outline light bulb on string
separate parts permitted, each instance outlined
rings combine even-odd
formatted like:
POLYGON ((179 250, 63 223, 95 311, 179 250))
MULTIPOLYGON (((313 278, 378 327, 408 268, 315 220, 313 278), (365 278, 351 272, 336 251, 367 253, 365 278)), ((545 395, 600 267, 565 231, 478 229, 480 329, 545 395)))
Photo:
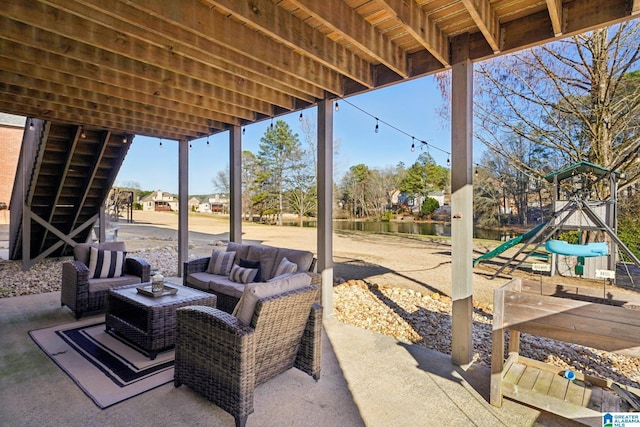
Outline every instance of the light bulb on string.
POLYGON ((412 136, 411 152, 414 152, 415 150, 415 144, 414 142, 415 138, 413 137, 412 136))
POLYGON ((449 157, 448 156, 446 163, 448 168, 451 164, 451 162, 449 157))
POLYGON ((191 141, 189 144, 189 149, 191 150, 193 147, 191 141))
POLYGON ((338 112, 339 110, 339 105, 337 101, 335 103, 335 111, 338 112))
POLYGON ((378 117, 377 119, 376 117, 375 133, 378 133, 379 131, 378 117))
POLYGON ((273 117, 271 120, 270 128, 273 129, 274 125, 273 124, 273 117))
POLYGON ((30 120, 29 129, 29 130, 33 131, 34 129, 34 127, 33 120, 30 120))
POLYGON ((208 149, 210 147, 209 136, 208 134, 207 136, 206 145, 208 149))
POLYGON ((478 169, 476 166, 475 171, 475 177, 478 177, 478 169))
POLYGON ((246 132, 246 128, 243 128, 242 131, 243 136, 246 132))
POLYGON ((303 117, 303 113, 301 112, 299 116, 299 121, 301 121, 302 123, 303 117))
POLYGON ((161 148, 163 148, 163 144, 162 139, 161 137, 159 143, 159 148, 163 149, 161 148))

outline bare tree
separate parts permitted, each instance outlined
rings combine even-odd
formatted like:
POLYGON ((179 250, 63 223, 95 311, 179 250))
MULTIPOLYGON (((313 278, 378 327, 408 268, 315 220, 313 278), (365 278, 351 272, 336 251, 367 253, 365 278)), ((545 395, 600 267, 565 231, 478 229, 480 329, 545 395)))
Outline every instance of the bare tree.
MULTIPOLYGON (((634 160, 640 145, 638 131, 640 108, 640 76, 633 71, 640 59, 640 23, 632 21, 607 29, 602 29, 478 64, 476 71, 475 113, 477 121, 476 136, 491 150, 507 158, 518 169, 529 176, 538 177, 544 174, 538 164, 533 164, 507 148, 509 138, 517 137, 544 148, 543 152, 555 159, 560 158, 564 166, 583 160, 611 169, 625 169, 628 178, 621 187, 629 186, 640 179, 640 169, 634 160)), ((597 185, 594 189, 598 198, 608 197, 608 185, 597 185)))

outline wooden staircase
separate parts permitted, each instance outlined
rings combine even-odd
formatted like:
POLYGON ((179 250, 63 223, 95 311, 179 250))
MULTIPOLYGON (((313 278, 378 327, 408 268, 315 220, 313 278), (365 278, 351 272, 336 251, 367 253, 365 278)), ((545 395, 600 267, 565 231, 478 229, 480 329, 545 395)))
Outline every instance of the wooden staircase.
POLYGON ((98 219, 103 204, 113 184, 132 141, 132 136, 101 129, 91 129, 76 125, 47 121, 27 119, 11 202, 10 244, 9 251, 10 260, 22 259, 24 271, 43 258, 71 255, 73 246, 89 239, 92 227, 98 219))

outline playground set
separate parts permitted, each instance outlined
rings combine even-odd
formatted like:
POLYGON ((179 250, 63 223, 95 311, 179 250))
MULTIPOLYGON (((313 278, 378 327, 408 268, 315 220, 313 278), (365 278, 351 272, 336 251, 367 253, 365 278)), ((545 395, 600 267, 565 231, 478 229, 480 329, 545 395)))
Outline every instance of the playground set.
MULTIPOLYGON (((563 295, 557 292, 552 295, 543 295, 541 283, 540 292, 520 279, 514 279, 494 291, 494 312, 492 332, 492 349, 490 399, 492 405, 501 406, 504 397, 592 426, 610 425, 602 414, 640 412, 640 389, 602 377, 604 370, 595 377, 588 367, 575 369, 571 361, 567 361, 569 368, 561 368, 556 365, 525 357, 520 346, 522 333, 543 337, 636 358, 640 358, 640 317, 637 310, 623 306, 624 301, 603 300, 563 295)), ((616 198, 617 184, 620 174, 586 162, 581 162, 544 177, 553 184, 553 214, 550 220, 482 255, 474 260, 474 266, 480 261, 492 258, 522 242, 522 247, 495 273, 494 277, 511 265, 511 272, 544 245, 548 255, 546 264, 532 263, 532 267, 543 265, 552 274, 614 279, 618 252, 622 252, 639 267, 640 262, 616 235, 616 198), (609 180, 611 199, 606 201, 590 200, 588 191, 584 185, 586 179, 609 180), (580 244, 570 244, 557 238, 560 231, 578 230, 580 244), (601 241, 585 243, 585 234, 593 232, 601 241), (562 181, 570 180, 561 189, 562 181)))
MULTIPOLYGON (((621 174, 588 162, 583 161, 544 176, 547 181, 553 184, 552 201, 553 217, 525 233, 507 241, 491 251, 480 256, 473 261, 474 268, 481 261, 493 258, 519 244, 523 245, 491 277, 496 278, 501 272, 510 267, 509 274, 532 256, 550 261, 549 269, 550 275, 577 276, 592 279, 606 277, 615 280, 615 274, 619 253, 624 253, 636 266, 640 267, 640 261, 624 244, 616 235, 617 223, 617 184, 621 174), (610 200, 591 200, 586 180, 598 181, 608 179, 610 186, 610 200), (557 239, 561 231, 578 231, 579 244, 571 244, 557 239), (598 242, 584 242, 587 233, 595 233, 603 240, 598 242), (538 250, 544 244, 547 254, 541 254, 538 250), (564 180, 570 180, 567 185, 563 185, 564 180)), ((623 264, 627 270, 627 274, 633 283, 627 264, 623 264)))

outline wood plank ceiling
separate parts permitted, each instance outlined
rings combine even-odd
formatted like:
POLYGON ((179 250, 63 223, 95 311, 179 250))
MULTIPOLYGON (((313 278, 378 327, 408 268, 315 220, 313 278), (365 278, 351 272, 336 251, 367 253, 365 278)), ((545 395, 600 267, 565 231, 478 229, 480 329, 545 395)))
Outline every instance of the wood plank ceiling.
POLYGON ((449 69, 451 63, 450 43, 457 37, 470 37, 471 59, 479 60, 632 18, 640 11, 640 0, 233 0, 5 0, 0 8, 0 108, 2 112, 134 134, 188 140, 308 107, 320 100, 342 97, 449 69))

